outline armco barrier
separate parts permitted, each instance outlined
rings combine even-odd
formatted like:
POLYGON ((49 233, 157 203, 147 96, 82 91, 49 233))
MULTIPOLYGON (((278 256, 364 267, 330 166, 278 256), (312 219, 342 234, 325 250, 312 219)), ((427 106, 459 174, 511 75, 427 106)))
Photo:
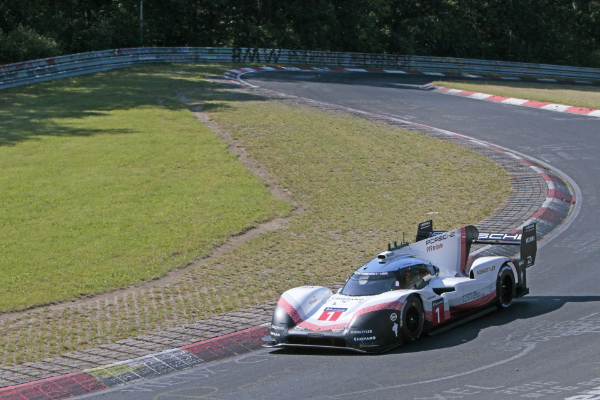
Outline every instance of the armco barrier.
POLYGON ((600 69, 553 65, 479 60, 471 59, 381 54, 286 50, 279 49, 239 48, 163 47, 165 48, 129 48, 83 53, 5 65, 0 66, 0 88, 4 88, 54 79, 109 70, 116 68, 152 63, 170 62, 183 63, 206 63, 211 62, 316 65, 411 71, 447 72, 469 75, 485 74, 511 76, 519 76, 544 77, 573 80, 588 83, 600 80, 600 69))

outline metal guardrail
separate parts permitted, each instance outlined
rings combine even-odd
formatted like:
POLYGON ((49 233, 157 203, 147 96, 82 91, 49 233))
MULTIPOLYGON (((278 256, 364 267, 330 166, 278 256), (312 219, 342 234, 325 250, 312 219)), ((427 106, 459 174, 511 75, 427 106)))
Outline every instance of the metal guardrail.
POLYGON ((481 75, 526 76, 541 78, 553 78, 583 81, 600 81, 600 69, 542 64, 523 63, 454 58, 361 53, 353 53, 247 48, 232 48, 167 47, 163 48, 129 48, 83 53, 5 65, 0 65, 0 89, 9 87, 119 68, 152 63, 172 62, 177 63, 208 63, 212 62, 311 65, 366 68, 371 69, 458 73, 468 75, 481 75))

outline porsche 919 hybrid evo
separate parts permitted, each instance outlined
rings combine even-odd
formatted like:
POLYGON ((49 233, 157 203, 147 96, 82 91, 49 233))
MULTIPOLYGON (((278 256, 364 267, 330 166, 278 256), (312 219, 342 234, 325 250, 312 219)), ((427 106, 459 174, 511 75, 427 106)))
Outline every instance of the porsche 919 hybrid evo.
POLYGON ((387 245, 389 249, 356 270, 335 295, 327 287, 303 286, 288 290, 280 297, 273 315, 267 347, 300 346, 344 348, 362 352, 383 352, 403 343, 414 341, 423 334, 434 332, 478 311, 495 306, 502 309, 510 306, 514 299, 530 293, 526 281, 526 268, 534 265, 537 249, 536 224, 524 226, 521 234, 480 234, 475 226, 466 226, 449 232, 433 231, 432 220, 418 225, 416 242, 387 245), (520 245, 520 258, 497 256, 472 259, 469 254, 472 243, 520 245))

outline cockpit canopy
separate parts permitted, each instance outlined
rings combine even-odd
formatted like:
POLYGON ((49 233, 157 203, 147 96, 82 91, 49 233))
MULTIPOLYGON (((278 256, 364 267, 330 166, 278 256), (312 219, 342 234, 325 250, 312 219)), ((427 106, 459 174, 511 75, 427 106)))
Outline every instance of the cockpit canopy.
POLYGON ((348 280, 340 292, 341 294, 351 296, 359 296, 374 295, 393 290, 401 290, 420 289, 426 286, 431 278, 439 274, 439 270, 428 261, 412 256, 406 256, 383 264, 376 259, 359 268, 348 280))

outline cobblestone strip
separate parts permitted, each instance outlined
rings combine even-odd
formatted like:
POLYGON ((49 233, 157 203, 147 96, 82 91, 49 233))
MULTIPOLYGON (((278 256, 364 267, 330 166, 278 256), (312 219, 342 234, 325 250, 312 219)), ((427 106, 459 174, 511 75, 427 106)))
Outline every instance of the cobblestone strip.
MULTIPOLYGON (((87 349, 34 363, 0 367, 0 388, 35 381, 45 378, 54 377, 74 372, 85 371, 108 386, 154 376, 162 371, 172 372, 178 368, 170 364, 169 358, 177 354, 178 360, 183 358, 181 351, 171 353, 178 348, 195 344, 195 349, 201 349, 203 341, 222 337, 232 333, 259 326, 270 321, 275 302, 243 309, 198 322, 130 339, 122 340, 116 343, 87 349), (159 363, 171 365, 170 369, 159 363)), ((217 345, 222 350, 215 354, 202 350, 204 357, 199 361, 193 358, 188 359, 186 368, 202 361, 215 360, 217 355, 236 354, 235 349, 250 351, 250 347, 236 347, 229 342, 229 346, 217 345)), ((0 389, 0 400, 4 399, 2 390, 0 389)))

